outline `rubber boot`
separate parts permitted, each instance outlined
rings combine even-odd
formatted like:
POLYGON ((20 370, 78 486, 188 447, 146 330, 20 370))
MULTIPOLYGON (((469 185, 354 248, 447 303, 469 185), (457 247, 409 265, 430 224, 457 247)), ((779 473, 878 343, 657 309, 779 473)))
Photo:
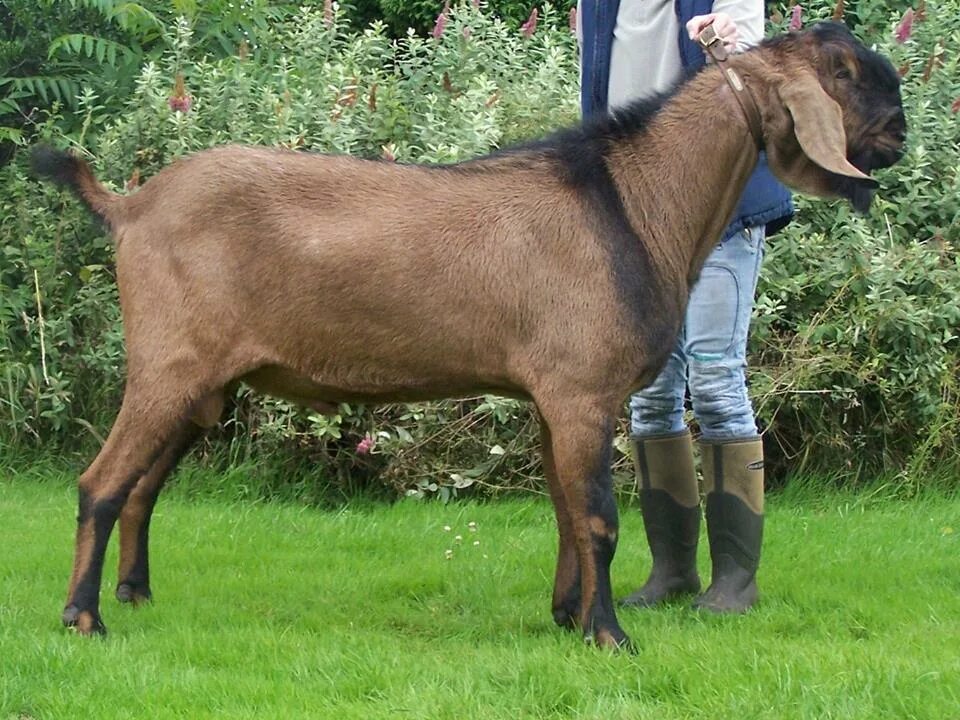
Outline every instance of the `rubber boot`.
POLYGON ((764 482, 762 441, 756 437, 722 442, 701 442, 703 480, 706 493, 706 517, 712 564, 711 584, 707 590, 694 601, 693 608, 720 613, 743 613, 750 609, 758 600, 756 577, 760 557, 763 529, 763 490, 764 482))
POLYGON ((685 594, 698 593, 702 587, 696 566, 696 556, 700 522, 699 494, 693 460, 693 449, 690 433, 686 429, 683 433, 634 440, 635 462, 642 514, 653 563, 649 578, 642 587, 622 600, 622 606, 650 607, 685 594))

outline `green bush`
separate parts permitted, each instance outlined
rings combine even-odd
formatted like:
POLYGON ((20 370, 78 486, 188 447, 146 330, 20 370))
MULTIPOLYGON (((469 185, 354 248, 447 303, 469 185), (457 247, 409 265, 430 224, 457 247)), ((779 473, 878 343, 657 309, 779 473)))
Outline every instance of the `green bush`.
POLYGON ((0 164, 11 149, 8 143, 22 141, 24 129, 28 135, 35 116, 58 103, 71 111, 60 120, 60 128, 80 144, 89 125, 81 127, 76 120, 81 87, 98 94, 102 107, 89 121, 96 125, 104 114, 117 114, 132 89, 134 79, 145 61, 157 59, 162 49, 170 45, 174 19, 182 15, 193 28, 195 49, 216 58, 234 54, 242 43, 256 55, 259 51, 258 38, 271 24, 291 14, 294 5, 260 0, 187 0, 131 2, 124 0, 0 0, 0 142, 8 141, 0 156, 0 164))
MULTIPOLYGON (((847 3, 850 23, 867 42, 876 43, 901 71, 908 128, 908 154, 897 166, 876 174, 882 187, 868 217, 858 217, 843 203, 797 198, 798 214, 793 224, 768 243, 752 338, 753 384, 758 411, 784 458, 845 472, 871 472, 880 467, 900 468, 903 477, 918 482, 929 464, 956 457, 960 425, 960 345, 957 338, 960 321, 960 138, 955 103, 960 96, 960 68, 956 48, 960 47, 960 3, 953 0, 914 20, 911 37, 901 44, 893 34, 909 5, 874 2, 847 3)), ((805 20, 830 18, 836 10, 833 2, 804 3, 805 20)), ((790 16, 785 6, 776 15, 790 16)))
MULTIPOLYGON (((433 31, 438 17, 447 3, 443 0, 361 0, 346 5, 345 12, 356 27, 363 27, 375 20, 383 20, 393 37, 403 37, 411 27, 419 35, 427 35, 433 31)), ((535 8, 543 13, 543 3, 535 0, 476 0, 473 5, 479 5, 489 14, 500 18, 509 28, 516 29, 527 20, 535 8)), ((545 22, 561 25, 568 23, 568 10, 576 5, 576 0, 561 0, 552 4, 561 11, 550 15, 545 22)))
MULTIPOLYGON (((322 7, 306 8, 260 35, 261 54, 214 59, 196 48, 191 23, 183 19, 165 31, 172 41, 156 61, 143 65, 124 110, 97 129, 94 163, 100 177, 115 188, 149 176, 179 155, 226 142, 255 143, 439 164, 461 160, 576 120, 577 65, 573 37, 564 23, 548 23, 529 38, 468 4, 453 11, 442 37, 390 39, 379 22, 360 35, 346 31, 342 16, 327 18, 322 7), (175 105, 190 97, 188 112, 171 111, 172 97, 175 105)), ((118 405, 123 358, 110 241, 72 198, 24 177, 24 155, 0 172, 9 193, 2 199, 0 289, 0 373, 5 391, 0 414, 0 437, 9 443, 89 447, 105 434, 118 405)), ((257 449, 287 447, 324 461, 334 480, 346 486, 376 471, 397 489, 445 494, 500 475, 532 474, 529 450, 535 433, 527 410, 514 401, 491 398, 369 411, 344 405, 339 416, 323 417, 241 392, 224 432, 232 437, 230 461, 241 461, 257 449), (371 454, 358 455, 355 447, 367 435, 377 443, 371 454)), ((89 91, 79 100, 80 124, 96 115, 100 100, 89 91)), ((55 134, 60 120, 53 116, 39 134, 55 134)))

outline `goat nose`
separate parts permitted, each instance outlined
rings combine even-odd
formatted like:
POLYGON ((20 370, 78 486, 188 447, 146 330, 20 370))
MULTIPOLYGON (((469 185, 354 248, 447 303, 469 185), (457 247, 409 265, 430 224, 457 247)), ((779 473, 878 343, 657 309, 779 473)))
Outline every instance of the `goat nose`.
POLYGON ((892 122, 888 124, 888 131, 898 142, 903 143, 906 141, 907 136, 905 126, 900 122, 892 122))
POLYGON ((900 142, 906 141, 906 123, 902 111, 896 111, 888 120, 884 128, 886 132, 900 142))

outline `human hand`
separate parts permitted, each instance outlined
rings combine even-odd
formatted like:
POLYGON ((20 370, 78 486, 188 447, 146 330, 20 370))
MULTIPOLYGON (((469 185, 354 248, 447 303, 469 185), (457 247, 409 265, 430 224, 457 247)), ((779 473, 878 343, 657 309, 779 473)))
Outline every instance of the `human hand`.
POLYGON ((687 22, 686 29, 691 40, 698 41, 701 33, 706 27, 712 25, 715 32, 721 40, 728 51, 735 51, 739 40, 739 32, 735 23, 729 15, 723 12, 696 16, 687 22))

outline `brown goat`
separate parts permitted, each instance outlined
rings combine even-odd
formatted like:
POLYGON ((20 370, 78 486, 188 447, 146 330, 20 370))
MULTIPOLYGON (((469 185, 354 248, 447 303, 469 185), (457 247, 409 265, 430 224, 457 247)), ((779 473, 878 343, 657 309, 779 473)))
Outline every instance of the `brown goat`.
MULTIPOLYGON (((72 187, 114 232, 128 359, 124 401, 107 441, 80 481, 75 562, 63 621, 83 634, 103 631, 98 605, 105 548, 114 523, 120 520, 120 600, 149 599, 147 536, 150 515, 162 482, 201 428, 217 423, 226 390, 240 380, 260 391, 320 409, 331 403, 413 401, 489 392, 533 400, 540 415, 544 468, 559 527, 559 554, 553 598, 553 618, 607 647, 628 641, 615 616, 609 572, 619 529, 609 470, 612 433, 625 396, 654 379, 681 325, 691 283, 726 225, 758 157, 758 144, 719 69, 710 66, 656 107, 641 104, 615 117, 569 130, 545 141, 449 167, 411 166, 249 147, 223 147, 176 162, 127 198, 106 191, 81 159, 48 149, 35 152, 36 172, 72 187)), ((729 60, 757 103, 769 165, 786 184, 817 195, 846 197, 865 210, 876 184, 864 172, 896 162, 902 152, 905 128, 896 73, 885 59, 862 46, 841 26, 825 25, 781 37, 729 60)))

